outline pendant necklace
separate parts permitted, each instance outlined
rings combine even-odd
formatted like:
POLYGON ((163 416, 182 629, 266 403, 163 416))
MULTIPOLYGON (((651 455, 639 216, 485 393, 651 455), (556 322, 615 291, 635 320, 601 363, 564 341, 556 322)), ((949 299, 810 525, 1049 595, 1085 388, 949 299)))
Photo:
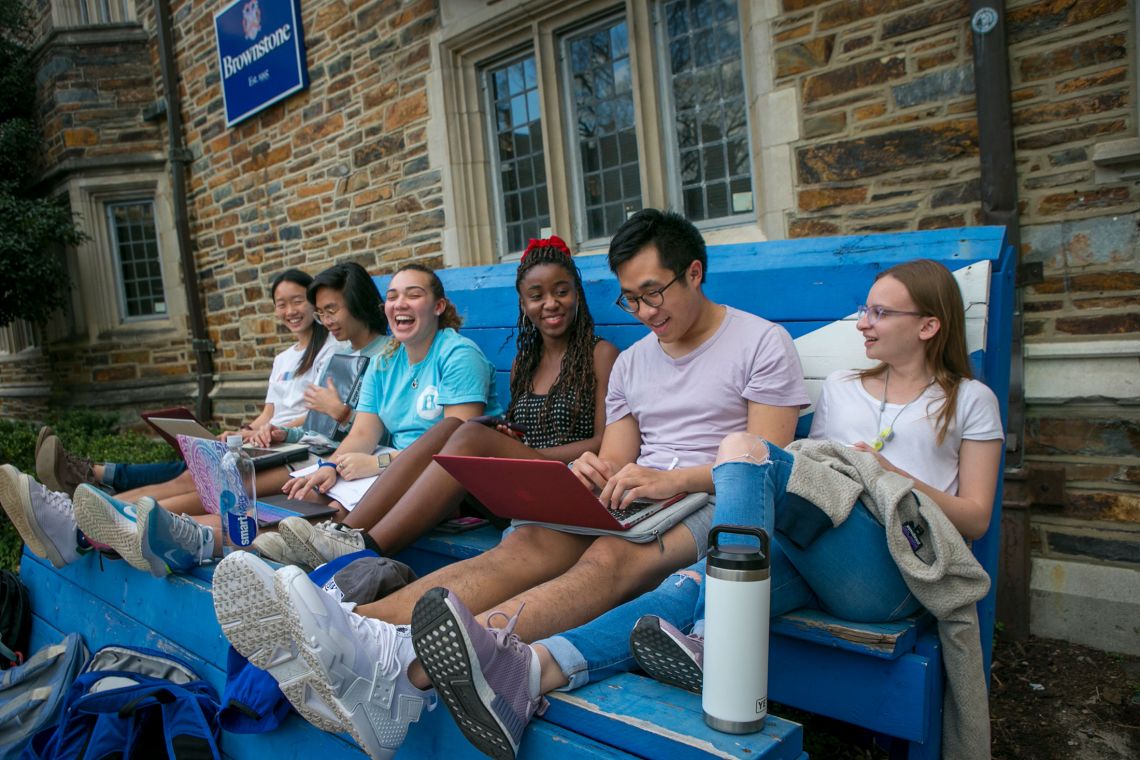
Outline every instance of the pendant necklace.
POLYGON ((916 396, 906 403, 895 415, 888 426, 882 427, 883 415, 887 402, 887 396, 890 374, 890 366, 887 367, 883 393, 879 407, 877 425, 879 432, 870 445, 873 450, 878 451, 882 450, 886 443, 894 438, 893 426, 908 407, 923 396, 927 388, 934 384, 936 378, 932 377, 916 396))

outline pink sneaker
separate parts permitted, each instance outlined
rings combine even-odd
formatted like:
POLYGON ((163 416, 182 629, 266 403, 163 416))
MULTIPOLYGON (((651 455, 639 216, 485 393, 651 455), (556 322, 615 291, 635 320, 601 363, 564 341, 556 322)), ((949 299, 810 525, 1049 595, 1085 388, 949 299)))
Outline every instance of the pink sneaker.
POLYGON ((676 627, 654 615, 645 615, 638 620, 630 636, 630 650, 643 671, 654 679, 698 694, 702 692, 703 672, 703 641, 699 638, 681 633, 676 627))
POLYGON ((426 593, 415 605, 412 620, 412 642, 421 663, 464 735, 483 753, 499 760, 511 760, 516 756, 523 733, 531 718, 544 712, 548 702, 539 693, 539 665, 534 651, 513 633, 518 613, 501 628, 480 625, 460 600, 446 589, 436 588, 426 593))

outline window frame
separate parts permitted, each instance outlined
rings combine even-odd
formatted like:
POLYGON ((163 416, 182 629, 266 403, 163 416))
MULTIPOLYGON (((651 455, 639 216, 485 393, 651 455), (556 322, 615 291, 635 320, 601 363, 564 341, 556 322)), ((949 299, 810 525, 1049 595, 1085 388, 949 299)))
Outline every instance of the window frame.
POLYGON ((159 235, 156 203, 154 193, 147 195, 142 194, 132 197, 106 199, 101 202, 104 223, 113 263, 115 280, 117 287, 120 320, 124 323, 148 322, 166 319, 166 314, 169 309, 167 296, 166 275, 159 235), (146 204, 149 208, 149 219, 153 229, 157 263, 159 267, 159 281, 162 287, 163 303, 163 311, 156 311, 150 314, 136 315, 129 314, 122 248, 113 214, 115 208, 146 204))
MULTIPOLYGON (((670 88, 671 76, 659 49, 664 5, 634 1, 570 0, 554 5, 542 0, 521 0, 516 3, 473 8, 444 19, 436 46, 440 64, 435 75, 444 103, 432 127, 448 147, 447 160, 443 162, 445 203, 450 212, 445 226, 445 262, 450 265, 490 264, 517 259, 517 252, 501 252, 500 194, 495 177, 495 158, 489 154, 491 123, 482 81, 486 69, 526 50, 534 53, 537 65, 551 232, 577 241, 578 224, 587 227, 572 195, 582 192, 577 158, 568 143, 574 136, 567 133, 567 90, 561 58, 561 38, 576 29, 596 23, 607 16, 624 15, 629 26, 631 69, 643 207, 680 208, 679 167, 670 155, 672 141, 665 132, 672 123, 672 102, 663 100, 663 88, 670 88)), ((764 181, 760 174, 762 142, 753 79, 763 73, 752 63, 749 41, 754 0, 737 0, 753 201, 753 212, 697 222, 697 226, 714 234, 710 240, 763 239, 761 219, 779 220, 779 215, 766 214, 764 181)), ((586 239, 575 245, 579 254, 604 253, 608 240, 586 239)))

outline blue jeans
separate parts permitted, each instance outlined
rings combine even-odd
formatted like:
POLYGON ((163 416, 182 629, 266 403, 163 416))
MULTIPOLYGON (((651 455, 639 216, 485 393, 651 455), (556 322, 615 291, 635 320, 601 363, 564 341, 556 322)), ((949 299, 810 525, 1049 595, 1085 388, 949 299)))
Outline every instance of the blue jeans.
MULTIPOLYGON (((771 537, 771 614, 775 616, 807 606, 818 607, 842 619, 870 622, 898 619, 916 612, 920 606, 909 591, 889 553, 883 528, 860 502, 842 524, 825 530, 809 544, 802 547, 776 533, 776 513, 805 502, 786 491, 794 459, 790 453, 769 444, 769 460, 761 465, 746 461, 731 461, 717 466, 712 473, 717 497, 714 525, 735 524, 762 527, 771 537)), ((534 643, 545 645, 569 681, 570 690, 633 667, 627 639, 638 618, 652 613, 683 631, 703 631, 704 589, 704 560, 664 580, 658 588, 610 611, 574 630, 534 643)), ((746 538, 733 538, 734 544, 746 538)))
POLYGON ((101 480, 103 484, 109 486, 116 492, 121 492, 141 487, 165 482, 173 479, 185 471, 186 465, 181 459, 176 461, 140 464, 108 463, 104 464, 104 473, 101 480))

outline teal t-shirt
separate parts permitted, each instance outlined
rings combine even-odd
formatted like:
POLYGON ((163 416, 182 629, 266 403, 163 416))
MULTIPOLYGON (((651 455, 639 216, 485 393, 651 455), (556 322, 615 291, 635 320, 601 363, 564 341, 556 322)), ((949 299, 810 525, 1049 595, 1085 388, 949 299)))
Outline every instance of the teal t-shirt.
POLYGON ((449 327, 438 332, 425 358, 414 365, 409 365, 406 351, 403 345, 391 356, 380 355, 374 358, 361 389, 357 411, 378 414, 390 436, 390 445, 397 449, 407 448, 443 416, 445 406, 479 402, 485 405, 484 414, 493 415, 503 414, 495 389, 494 367, 475 343, 449 327))

